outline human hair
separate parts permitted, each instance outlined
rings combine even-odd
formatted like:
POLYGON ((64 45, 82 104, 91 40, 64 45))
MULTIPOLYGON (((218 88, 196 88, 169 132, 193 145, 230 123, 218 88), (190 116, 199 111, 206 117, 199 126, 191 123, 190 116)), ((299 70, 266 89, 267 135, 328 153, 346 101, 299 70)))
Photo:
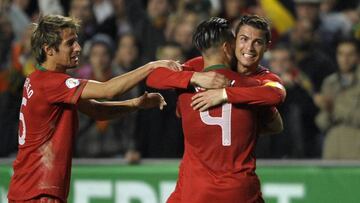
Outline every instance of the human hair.
POLYGON ((202 52, 203 52, 210 48, 216 47, 220 45, 225 42, 229 42, 233 40, 235 38, 230 26, 229 22, 225 19, 216 17, 213 17, 209 19, 205 21, 204 21, 198 25, 193 36, 193 43, 198 50, 202 52))
POLYGON ((38 23, 34 23, 33 32, 31 38, 31 46, 33 54, 38 64, 40 64, 46 61, 46 54, 43 48, 46 45, 58 51, 59 46, 62 41, 61 35, 61 31, 68 28, 78 31, 80 27, 80 24, 78 20, 73 18, 61 16, 62 15, 48 15, 40 17, 38 23))
POLYGON ((240 16, 240 20, 235 30, 236 36, 242 26, 247 25, 257 29, 259 29, 265 32, 266 43, 270 43, 271 41, 271 29, 268 20, 265 19, 265 18, 255 15, 245 15, 241 17, 240 16))
POLYGON ((357 54, 360 54, 360 41, 352 37, 342 37, 344 38, 340 38, 337 42, 336 45, 337 49, 340 45, 345 44, 351 44, 355 47, 357 54))

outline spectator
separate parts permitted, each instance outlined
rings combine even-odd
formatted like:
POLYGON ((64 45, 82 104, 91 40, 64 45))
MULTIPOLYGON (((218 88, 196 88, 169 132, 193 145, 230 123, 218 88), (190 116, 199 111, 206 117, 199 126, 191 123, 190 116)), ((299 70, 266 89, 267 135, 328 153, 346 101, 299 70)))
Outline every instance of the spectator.
MULTIPOLYGON (((79 133, 76 144, 76 155, 79 157, 103 157, 120 155, 118 147, 120 147, 113 125, 115 120, 101 121, 97 121, 83 114, 79 114, 79 133)), ((103 35, 95 35, 92 40, 89 41, 90 45, 87 51, 85 48, 84 52, 88 60, 80 69, 76 70, 76 77, 80 77, 95 80, 102 82, 106 81, 113 77, 111 66, 113 51, 111 47, 111 41, 105 41, 110 39, 103 35)))
POLYGON ((312 104, 312 96, 308 84, 312 84, 309 80, 296 66, 295 59, 292 51, 285 44, 278 44, 270 53, 269 66, 273 72, 280 76, 286 89, 287 96, 283 104, 278 109, 284 121, 284 128, 283 132, 275 136, 264 136, 260 137, 257 146, 257 156, 261 158, 305 158, 308 151, 312 151, 311 146, 316 147, 315 151, 320 151, 321 144, 319 140, 311 139, 317 137, 307 136, 308 130, 304 125, 307 121, 306 113, 308 110, 308 106, 312 104), (316 145, 311 143, 311 142, 316 143, 316 145))
POLYGON ((127 33, 129 33, 133 31, 134 22, 131 22, 130 18, 128 16, 128 11, 131 9, 126 9, 126 6, 130 6, 129 5, 128 1, 122 0, 112 0, 112 5, 114 8, 114 13, 106 19, 105 18, 104 22, 99 25, 99 29, 100 31, 109 35, 115 40, 119 38, 123 35, 127 33))
POLYGON ((179 43, 184 53, 185 59, 187 60, 191 58, 195 57, 199 55, 199 53, 195 48, 192 43, 192 36, 195 29, 195 26, 189 23, 183 22, 181 23, 176 25, 174 32, 173 40, 177 43, 179 43))
POLYGON ((164 32, 166 25, 167 20, 170 10, 170 5, 168 0, 149 0, 147 4, 146 10, 146 14, 143 21, 136 24, 135 33, 142 34, 136 37, 140 40, 142 53, 141 58, 142 62, 146 62, 155 58, 156 58, 156 53, 157 47, 164 43, 165 43, 165 32, 164 32))
POLYGON ((162 59, 166 59, 177 60, 181 62, 181 63, 185 62, 184 54, 181 47, 178 43, 173 42, 169 42, 159 47, 157 51, 157 56, 162 59))
POLYGON ((114 10, 113 11, 112 3, 109 1, 111 0, 94 0, 93 3, 93 9, 94 15, 98 24, 100 24, 104 22, 105 20, 106 19, 113 14, 114 10))
POLYGON ((222 10, 219 16, 228 20, 232 24, 236 19, 240 17, 240 15, 244 12, 246 5, 246 1, 242 0, 225 0, 223 1, 222 2, 222 10))
MULTIPOLYGON (((130 163, 135 163, 140 160, 140 156, 138 140, 137 140, 139 136, 137 130, 139 128, 138 123, 138 112, 133 112, 125 119, 117 120, 114 127, 117 134, 119 140, 120 140, 119 144, 122 151, 125 155, 125 159, 130 163)), ((112 71, 116 74, 123 74, 132 70, 137 66, 138 62, 139 53, 138 42, 133 34, 128 33, 123 35, 119 40, 112 66, 112 71)), ((124 100, 139 96, 141 93, 140 86, 135 86, 134 88, 122 95, 119 99, 124 100)))
POLYGON ((79 43, 81 46, 84 45, 85 41, 89 40, 90 39, 96 34, 98 30, 98 26, 92 9, 93 5, 91 1, 89 0, 72 0, 70 5, 70 9, 69 14, 70 16, 78 19, 81 20, 82 25, 79 31, 78 38, 79 36, 79 43))
POLYGON ((64 10, 61 4, 60 0, 38 0, 38 4, 40 12, 42 15, 57 14, 62 15, 64 14, 64 10))
POLYGON ((280 42, 288 44, 289 47, 294 50, 295 58, 297 64, 301 71, 305 73, 310 79, 313 85, 313 92, 318 92, 324 78, 335 70, 333 63, 327 54, 323 52, 319 43, 319 39, 315 32, 313 24, 308 20, 304 18, 300 19, 297 19, 296 23, 293 29, 281 38, 280 42))
MULTIPOLYGON (((177 93, 173 90, 156 90, 162 94, 167 103, 167 107, 163 111, 151 110, 141 111, 139 116, 141 129, 147 129, 146 131, 142 130, 137 134, 140 135, 139 139, 140 149, 144 157, 173 158, 180 158, 183 153, 183 134, 180 119, 175 115, 176 109, 177 93)), ((179 60, 184 59, 181 47, 175 43, 168 43, 159 47, 157 53, 157 59, 168 59, 179 60)), ((148 88, 148 91, 154 91, 156 89, 148 88)))
POLYGON ((337 56, 338 71, 327 77, 324 81, 321 93, 315 97, 315 102, 321 110, 316 118, 316 122, 319 127, 326 135, 324 142, 323 153, 322 157, 325 159, 360 159, 360 149, 358 144, 360 141, 360 108, 359 104, 360 98, 360 85, 359 81, 360 77, 359 50, 358 42, 353 40, 342 40, 336 48, 337 56))

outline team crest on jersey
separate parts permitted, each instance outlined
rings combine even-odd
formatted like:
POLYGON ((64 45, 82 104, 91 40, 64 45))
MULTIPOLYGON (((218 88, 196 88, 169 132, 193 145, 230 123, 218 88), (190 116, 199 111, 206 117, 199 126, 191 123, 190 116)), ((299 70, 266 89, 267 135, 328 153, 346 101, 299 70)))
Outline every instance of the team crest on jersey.
POLYGON ((80 83, 81 82, 77 79, 72 78, 68 78, 65 82, 66 86, 71 89, 72 88, 73 88, 79 85, 80 83))

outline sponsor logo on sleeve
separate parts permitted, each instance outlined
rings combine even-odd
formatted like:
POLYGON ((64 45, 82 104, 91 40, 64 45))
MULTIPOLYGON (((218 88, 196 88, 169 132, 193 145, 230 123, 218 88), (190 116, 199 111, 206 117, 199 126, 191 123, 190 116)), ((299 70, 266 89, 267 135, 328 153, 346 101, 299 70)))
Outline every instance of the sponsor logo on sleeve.
POLYGON ((79 85, 80 83, 81 82, 77 79, 73 78, 68 78, 65 82, 66 86, 70 89, 75 87, 79 85))

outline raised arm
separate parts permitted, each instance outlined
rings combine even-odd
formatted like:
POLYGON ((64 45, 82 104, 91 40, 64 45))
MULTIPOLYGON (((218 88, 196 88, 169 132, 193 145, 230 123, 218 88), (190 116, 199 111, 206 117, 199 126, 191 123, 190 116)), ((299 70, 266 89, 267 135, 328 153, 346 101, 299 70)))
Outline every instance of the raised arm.
POLYGON ((162 110, 166 103, 164 99, 160 94, 156 93, 146 93, 139 97, 132 99, 123 101, 119 101, 99 102, 93 99, 88 100, 86 99, 81 99, 78 104, 79 110, 83 113, 96 120, 107 120, 119 117, 128 113, 135 111, 139 109, 146 109, 151 108, 158 107, 162 110))
POLYGON ((175 71, 165 68, 160 67, 155 70, 150 74, 149 75, 146 80, 146 84, 150 87, 158 89, 186 89, 190 84, 191 79, 194 73, 195 72, 189 71, 175 71))
POLYGON ((148 76, 150 73, 158 67, 167 67, 175 69, 181 69, 180 64, 174 61, 168 60, 161 60, 159 61, 151 62, 134 70, 124 74, 111 79, 105 82, 101 82, 89 80, 83 90, 81 95, 81 99, 110 99, 117 95, 121 95, 133 87, 148 76))
POLYGON ((146 81, 147 85, 153 88, 160 89, 187 89, 190 85, 197 86, 207 89, 220 88, 226 87, 230 82, 226 77, 220 74, 213 72, 201 72, 187 71, 186 67, 184 67, 184 71, 176 71, 165 68, 158 68, 150 73, 146 81))

